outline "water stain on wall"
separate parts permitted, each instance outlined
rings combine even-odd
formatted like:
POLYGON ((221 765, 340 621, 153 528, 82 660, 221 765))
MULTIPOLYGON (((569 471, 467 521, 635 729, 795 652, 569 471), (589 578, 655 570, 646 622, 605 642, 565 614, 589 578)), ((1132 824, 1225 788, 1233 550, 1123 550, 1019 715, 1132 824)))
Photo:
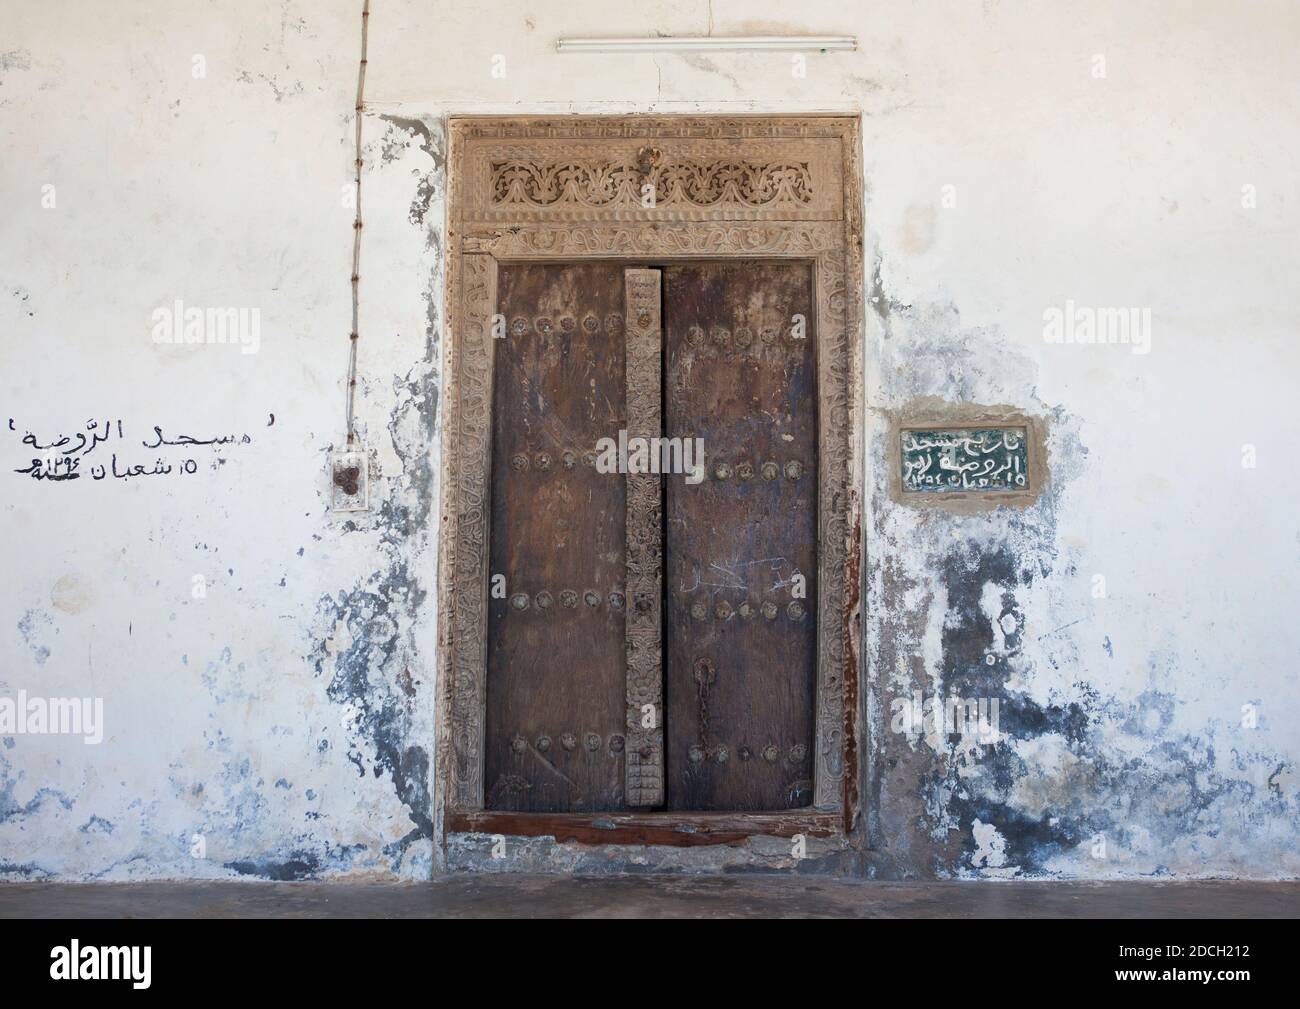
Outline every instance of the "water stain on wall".
MULTIPOLYGON (((1222 759, 1215 737, 1243 738, 1232 710, 1219 722, 1179 729, 1177 695, 1154 687, 1133 692, 1093 662, 1113 660, 1114 650, 1077 562, 1078 551, 1057 536, 1057 517, 1074 482, 1088 478, 1080 419, 1038 400, 1034 362, 993 330, 963 329, 955 307, 898 305, 884 292, 877 269, 876 282, 880 388, 869 398, 888 416, 915 412, 919 403, 1012 403, 1045 423, 1053 479, 1037 502, 1023 509, 1001 508, 980 516, 910 508, 886 494, 888 449, 879 433, 873 441, 875 491, 870 494, 867 587, 868 726, 866 872, 878 877, 1195 875, 1228 863, 1267 836, 1282 857, 1300 824, 1293 794, 1269 786, 1262 771, 1288 764, 1273 754, 1249 752, 1222 759), (897 717, 918 696, 996 701, 999 718, 995 740, 986 743, 961 732, 925 733, 897 717)), ((1147 684, 1167 680, 1157 655, 1138 674, 1147 684)))

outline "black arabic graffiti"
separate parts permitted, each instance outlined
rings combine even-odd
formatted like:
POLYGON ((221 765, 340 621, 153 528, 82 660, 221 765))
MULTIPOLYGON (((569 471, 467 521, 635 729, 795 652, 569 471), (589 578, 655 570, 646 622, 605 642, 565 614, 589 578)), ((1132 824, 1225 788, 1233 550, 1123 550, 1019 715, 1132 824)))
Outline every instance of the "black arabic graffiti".
MULTIPOLYGON (((81 431, 44 442, 29 430, 23 433, 21 444, 44 455, 32 457, 29 464, 12 471, 38 481, 61 482, 80 479, 83 475, 82 464, 100 445, 112 440, 121 445, 121 451, 125 452, 128 446, 122 421, 90 419, 81 431)), ((162 456, 156 456, 152 464, 119 462, 118 450, 111 450, 108 463, 91 463, 84 468, 94 482, 110 478, 120 480, 169 475, 192 475, 198 472, 200 462, 191 456, 174 462, 162 456)), ((161 425, 153 425, 153 436, 139 442, 145 449, 221 447, 252 444, 249 434, 228 434, 200 437, 184 433, 168 436, 161 425)), ((10 417, 7 429, 17 433, 15 421, 10 417)), ((276 420, 271 413, 267 426, 272 426, 276 420)), ((215 468, 224 460, 218 459, 211 464, 215 468)))

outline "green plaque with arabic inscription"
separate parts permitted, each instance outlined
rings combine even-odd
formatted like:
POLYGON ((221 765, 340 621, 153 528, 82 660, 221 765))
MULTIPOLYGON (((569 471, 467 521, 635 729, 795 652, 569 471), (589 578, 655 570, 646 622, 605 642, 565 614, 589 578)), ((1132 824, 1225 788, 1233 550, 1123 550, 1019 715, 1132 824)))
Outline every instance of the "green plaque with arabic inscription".
POLYGON ((1029 489, 1027 430, 1023 427, 971 427, 967 428, 907 429, 901 430, 902 489, 906 492, 937 493, 996 491, 1023 491, 1029 489))

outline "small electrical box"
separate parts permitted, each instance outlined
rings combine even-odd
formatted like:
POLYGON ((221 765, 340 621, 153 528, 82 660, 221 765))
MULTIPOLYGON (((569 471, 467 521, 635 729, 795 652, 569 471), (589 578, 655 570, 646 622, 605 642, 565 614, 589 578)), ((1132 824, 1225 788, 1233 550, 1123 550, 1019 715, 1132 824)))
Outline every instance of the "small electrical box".
POLYGON ((367 454, 363 446, 353 446, 342 449, 333 449, 330 454, 331 484, 331 510, 337 512, 368 511, 368 481, 369 467, 367 454))

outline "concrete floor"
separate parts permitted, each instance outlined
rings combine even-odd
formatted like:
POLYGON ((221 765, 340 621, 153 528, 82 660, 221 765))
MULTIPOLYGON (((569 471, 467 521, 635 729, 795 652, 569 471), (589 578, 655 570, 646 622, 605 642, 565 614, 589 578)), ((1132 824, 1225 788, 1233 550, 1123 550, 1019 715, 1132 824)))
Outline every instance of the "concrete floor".
POLYGON ((612 876, 586 877, 461 874, 426 883, 356 882, 306 883, 205 882, 117 884, 0 884, 0 918, 258 918, 271 917, 458 918, 463 917, 630 918, 848 917, 853 918, 1179 918, 1300 918, 1300 882, 1233 882, 1229 881, 1110 883, 1046 882, 968 883, 938 882, 881 883, 766 876, 612 876))

